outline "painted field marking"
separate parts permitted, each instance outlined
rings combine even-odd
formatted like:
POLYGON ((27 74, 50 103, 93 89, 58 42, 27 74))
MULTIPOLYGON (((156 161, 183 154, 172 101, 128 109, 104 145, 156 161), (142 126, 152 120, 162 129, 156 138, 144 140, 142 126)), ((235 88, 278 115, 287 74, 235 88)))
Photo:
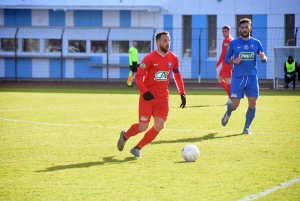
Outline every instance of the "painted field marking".
POLYGON ((249 201, 257 199, 272 193, 280 189, 288 187, 300 181, 300 176, 299 176, 286 182, 281 183, 277 185, 272 188, 266 190, 258 193, 256 194, 251 195, 237 201, 249 201))
MULTIPOLYGON (((55 126, 72 127, 80 127, 91 128, 110 129, 124 129, 124 128, 113 126, 105 126, 107 127, 99 126, 86 125, 78 124, 64 124, 58 123, 44 122, 40 122, 23 120, 19 120, 7 118, 0 118, 0 121, 5 121, 19 123, 25 123, 39 125, 55 126)), ((234 132, 230 130, 206 130, 198 130, 182 129, 178 129, 166 128, 163 130, 167 131, 176 132, 192 132, 211 133, 217 133, 219 132, 231 134, 234 132)), ((274 132, 257 132, 254 134, 299 134, 297 133, 292 133, 274 132)))

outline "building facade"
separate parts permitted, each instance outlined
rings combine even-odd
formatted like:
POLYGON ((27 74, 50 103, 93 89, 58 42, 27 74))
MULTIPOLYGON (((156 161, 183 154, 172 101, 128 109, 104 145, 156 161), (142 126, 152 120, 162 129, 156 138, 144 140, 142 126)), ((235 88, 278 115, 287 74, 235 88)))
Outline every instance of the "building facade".
POLYGON ((156 48, 155 39, 155 33, 164 30, 169 31, 171 36, 171 50, 179 57, 181 71, 184 79, 210 79, 218 77, 214 67, 221 52, 222 37, 221 28, 225 25, 230 25, 233 38, 238 37, 237 24, 240 18, 247 17, 252 19, 253 27, 252 36, 260 40, 269 59, 267 63, 258 63, 258 76, 262 79, 273 79, 273 46, 300 46, 298 30, 300 26, 300 0, 268 0, 252 1, 230 0, 191 0, 187 1, 177 0, 112 0, 108 1, 100 0, 54 0, 47 2, 36 0, 1 0, 0 5, 0 80, 13 79, 17 80, 30 79, 76 80, 81 79, 94 81, 126 78, 129 72, 128 63, 128 51, 133 41, 138 41, 140 61, 148 53, 156 48))

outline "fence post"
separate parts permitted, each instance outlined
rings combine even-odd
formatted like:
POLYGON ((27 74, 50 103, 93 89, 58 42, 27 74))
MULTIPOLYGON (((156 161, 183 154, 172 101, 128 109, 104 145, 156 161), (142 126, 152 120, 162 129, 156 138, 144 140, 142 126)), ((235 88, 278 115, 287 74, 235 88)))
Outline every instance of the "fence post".
POLYGON ((15 47, 15 81, 17 81, 18 76, 17 73, 18 73, 17 66, 18 68, 17 61, 17 53, 18 49, 17 36, 19 29, 19 28, 18 26, 14 37, 15 45, 14 43, 15 47))
POLYGON ((63 66, 64 68, 63 61, 64 61, 63 56, 63 38, 65 29, 63 28, 61 36, 61 80, 59 81, 63 82, 63 66))
POLYGON ((297 46, 297 38, 298 28, 296 28, 294 39, 294 46, 297 46))
POLYGON ((199 50, 199 58, 198 73, 198 83, 202 82, 201 81, 201 41, 202 29, 200 29, 199 36, 199 48, 198 46, 199 50))

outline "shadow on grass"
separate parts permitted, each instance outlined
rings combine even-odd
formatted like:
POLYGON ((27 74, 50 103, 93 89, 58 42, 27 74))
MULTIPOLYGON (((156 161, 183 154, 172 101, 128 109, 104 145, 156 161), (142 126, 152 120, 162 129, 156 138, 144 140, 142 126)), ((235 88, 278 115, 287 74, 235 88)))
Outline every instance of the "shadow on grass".
POLYGON ((136 158, 134 157, 128 157, 123 160, 114 159, 114 157, 105 157, 104 156, 103 161, 92 162, 82 163, 72 164, 66 165, 62 165, 49 167, 44 170, 34 171, 37 172, 47 172, 63 170, 69 169, 82 168, 88 168, 94 166, 98 166, 103 165, 106 163, 121 163, 136 160, 136 158))
POLYGON ((221 138, 226 138, 239 136, 245 134, 238 133, 240 134, 235 134, 224 136, 216 136, 217 133, 212 133, 205 135, 206 136, 191 138, 185 138, 172 140, 168 140, 154 141, 150 144, 157 144, 172 143, 176 143, 180 142, 191 143, 200 141, 205 140, 209 140, 221 138))

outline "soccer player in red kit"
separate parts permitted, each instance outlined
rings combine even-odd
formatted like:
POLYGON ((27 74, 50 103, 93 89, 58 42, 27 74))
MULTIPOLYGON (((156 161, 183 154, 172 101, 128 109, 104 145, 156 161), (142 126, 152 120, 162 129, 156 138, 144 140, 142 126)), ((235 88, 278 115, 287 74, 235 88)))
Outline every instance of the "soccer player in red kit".
POLYGON ((222 45, 222 51, 218 61, 215 67, 213 68, 217 71, 218 70, 218 66, 222 63, 222 67, 219 73, 218 80, 219 83, 222 87, 227 93, 228 97, 229 98, 228 103, 230 102, 230 91, 231 85, 232 69, 232 65, 226 64, 224 60, 229 44, 233 39, 230 34, 230 27, 227 25, 222 28, 222 32, 224 39, 222 45))
POLYGON ((146 131, 145 135, 137 145, 131 149, 130 153, 137 157, 141 157, 141 149, 146 145, 154 140, 158 134, 164 127, 165 121, 167 120, 169 109, 169 94, 168 87, 169 85, 171 72, 173 72, 173 76, 178 90, 181 97, 181 103, 180 107, 184 108, 186 104, 186 98, 184 84, 179 69, 179 61, 177 56, 169 50, 170 48, 170 37, 168 32, 163 31, 156 34, 156 39, 157 49, 146 55, 140 65, 136 74, 136 84, 140 92, 139 105, 139 122, 132 124, 130 128, 126 131, 121 131, 117 146, 119 151, 123 150, 126 142, 129 138, 136 135, 141 132, 146 131), (154 125, 148 130, 150 119, 153 115, 154 121, 154 125))

